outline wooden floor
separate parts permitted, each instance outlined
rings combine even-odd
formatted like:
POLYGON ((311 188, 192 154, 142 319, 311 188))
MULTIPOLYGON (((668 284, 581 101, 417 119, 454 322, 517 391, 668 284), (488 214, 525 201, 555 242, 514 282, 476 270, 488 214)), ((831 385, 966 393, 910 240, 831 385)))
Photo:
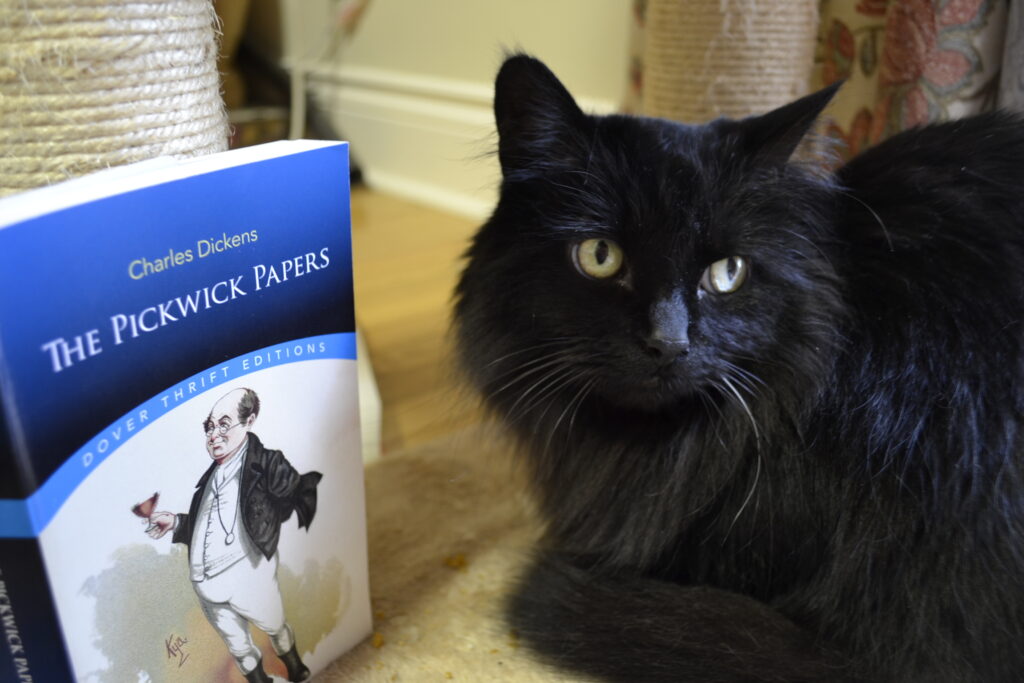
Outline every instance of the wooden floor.
POLYGON ((352 194, 353 251, 357 324, 367 345, 383 406, 381 446, 383 455, 455 432, 481 420, 481 415, 476 403, 457 379, 449 343, 450 310, 452 294, 460 268, 460 258, 477 226, 476 222, 377 192, 358 187, 352 194))

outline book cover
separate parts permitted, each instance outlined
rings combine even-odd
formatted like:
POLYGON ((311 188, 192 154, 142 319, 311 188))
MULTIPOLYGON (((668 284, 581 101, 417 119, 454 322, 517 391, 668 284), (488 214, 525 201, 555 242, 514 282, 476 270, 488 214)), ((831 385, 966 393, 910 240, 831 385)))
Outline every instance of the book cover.
POLYGON ((157 161, 121 168, 0 201, 0 631, 0 681, 89 682, 305 680, 366 636, 371 629, 353 306, 347 144, 297 141, 262 145, 183 162, 157 161))

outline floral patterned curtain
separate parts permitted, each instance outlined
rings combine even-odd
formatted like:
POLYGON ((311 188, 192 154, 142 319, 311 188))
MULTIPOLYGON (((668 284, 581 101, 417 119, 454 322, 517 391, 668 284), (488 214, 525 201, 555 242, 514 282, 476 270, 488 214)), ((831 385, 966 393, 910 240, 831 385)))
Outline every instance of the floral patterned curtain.
POLYGON ((832 120, 828 132, 844 143, 839 152, 848 157, 895 133, 920 124, 956 118, 992 109, 998 103, 1007 27, 1008 2, 1004 0, 822 0, 815 88, 843 79, 847 81, 829 112, 832 120))
POLYGON ((1020 0, 1010 3, 1007 19, 1007 31, 1004 43, 1004 48, 997 106, 1024 113, 1024 10, 1020 0))

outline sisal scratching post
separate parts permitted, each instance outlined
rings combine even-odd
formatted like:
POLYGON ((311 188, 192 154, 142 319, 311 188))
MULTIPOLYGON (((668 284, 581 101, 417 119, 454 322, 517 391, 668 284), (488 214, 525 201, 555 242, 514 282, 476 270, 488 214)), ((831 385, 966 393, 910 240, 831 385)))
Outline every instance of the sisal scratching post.
POLYGON ((0 0, 0 196, 52 183, 101 169, 164 155, 187 157, 222 151, 227 147, 227 120, 221 96, 217 67, 217 22, 211 0, 162 0, 151 2, 103 0, 0 0))
POLYGON ((765 112, 808 92, 818 25, 818 0, 648 0, 644 57, 644 88, 642 104, 645 115, 696 123, 722 116, 741 117, 765 112))

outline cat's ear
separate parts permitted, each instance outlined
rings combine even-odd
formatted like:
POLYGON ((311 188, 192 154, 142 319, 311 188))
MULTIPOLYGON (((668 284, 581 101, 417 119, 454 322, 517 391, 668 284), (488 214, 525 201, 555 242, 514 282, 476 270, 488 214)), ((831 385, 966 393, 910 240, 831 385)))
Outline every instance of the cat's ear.
POLYGON ((504 173, 549 163, 565 156, 575 134, 585 123, 586 117, 566 88, 541 61, 518 53, 506 59, 497 76, 495 86, 494 108, 499 140, 498 155, 504 173))
POLYGON ((779 165, 785 164, 809 132, 817 119, 833 98, 842 84, 840 81, 785 105, 766 114, 745 119, 739 121, 743 143, 747 152, 763 162, 779 165))

